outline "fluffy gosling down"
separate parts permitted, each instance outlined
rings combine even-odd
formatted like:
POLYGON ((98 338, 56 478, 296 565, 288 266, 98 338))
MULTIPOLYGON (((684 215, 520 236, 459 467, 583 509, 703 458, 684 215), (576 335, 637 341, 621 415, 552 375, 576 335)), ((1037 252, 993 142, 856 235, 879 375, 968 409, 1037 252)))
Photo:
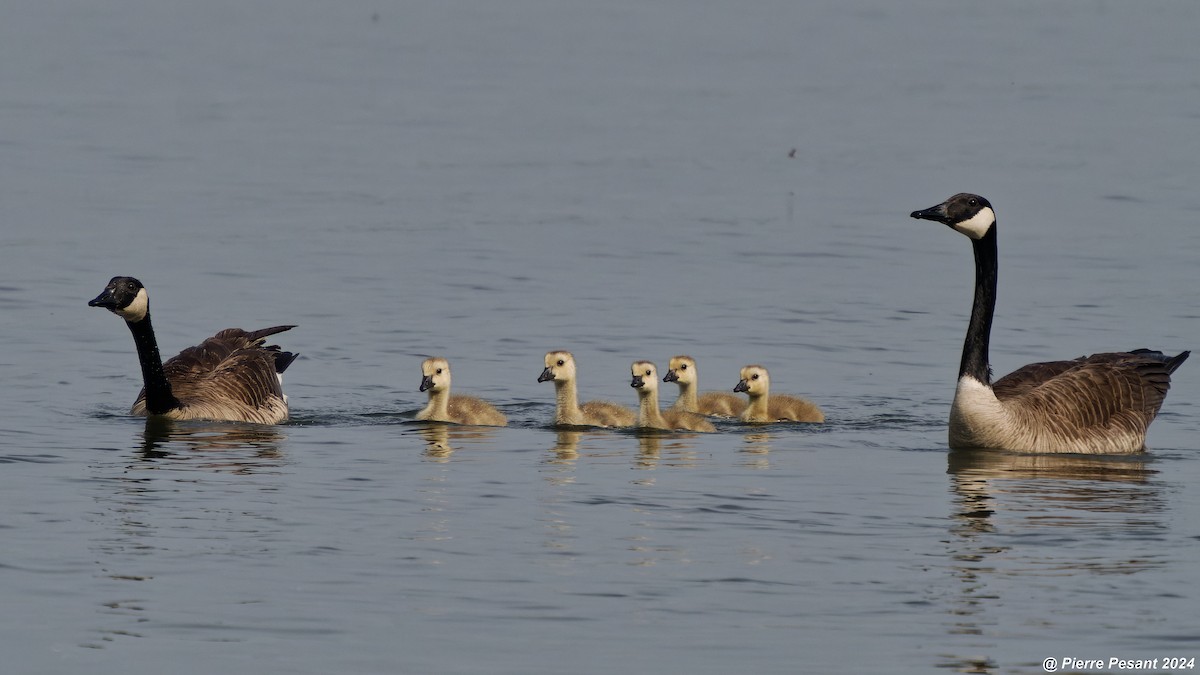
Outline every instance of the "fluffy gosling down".
POLYGON ((428 393, 428 405, 416 414, 415 419, 466 425, 487 426, 507 426, 506 416, 488 402, 472 396, 451 394, 451 373, 448 360, 438 357, 424 359, 422 366, 422 379, 419 390, 428 393))
POLYGON ((566 351, 550 351, 545 356, 545 367, 538 379, 538 382, 554 381, 556 396, 555 425, 616 427, 633 427, 637 421, 637 414, 632 410, 618 404, 606 401, 592 401, 579 405, 578 400, 576 382, 576 365, 573 355, 566 351))
POLYGON ((661 411, 659 407, 658 394, 658 374, 654 364, 647 361, 635 361, 631 367, 632 378, 631 386, 637 389, 639 400, 639 411, 637 424, 639 428, 709 432, 717 431, 713 424, 697 413, 673 409, 661 411))
POLYGON ((798 397, 782 395, 773 396, 769 395, 770 381, 768 372, 764 367, 757 365, 749 365, 740 370, 741 379, 735 387, 733 391, 748 393, 750 403, 740 416, 742 422, 757 423, 768 423, 788 421, 820 423, 824 421, 824 415, 818 406, 807 400, 798 397))
POLYGON ((298 355, 263 344, 266 337, 292 329, 293 325, 283 325, 249 332, 236 328, 225 329, 196 346, 186 349, 163 364, 151 322, 147 290, 140 281, 132 277, 113 277, 100 295, 88 302, 88 306, 105 308, 124 319, 134 338, 145 385, 131 408, 131 414, 142 416, 159 415, 174 420, 211 420, 274 424, 285 422, 289 415, 287 401, 282 389, 282 374, 298 355))
POLYGON ((747 406, 746 400, 732 393, 724 391, 712 391, 697 395, 698 385, 698 374, 695 360, 691 356, 679 355, 671 358, 668 371, 663 378, 663 382, 675 382, 678 386, 680 394, 670 409, 728 418, 735 418, 741 415, 747 406))

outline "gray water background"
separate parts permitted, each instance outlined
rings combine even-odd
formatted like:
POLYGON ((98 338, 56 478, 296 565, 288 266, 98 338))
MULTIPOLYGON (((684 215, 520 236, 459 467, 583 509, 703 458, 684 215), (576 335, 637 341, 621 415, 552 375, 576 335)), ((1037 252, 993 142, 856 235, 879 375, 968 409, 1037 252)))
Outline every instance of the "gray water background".
POLYGON ((0 425, 0 650, 10 673, 815 673, 1040 672, 1043 657, 1200 657, 1199 369, 1182 367, 1141 457, 1091 458, 948 452, 945 423, 971 298, 969 242, 946 228, 906 216, 964 189, 987 195, 999 213, 1002 279, 991 360, 999 374, 1028 362, 1146 346, 1173 352, 1196 347, 1200 129, 1200 6, 1193 3, 688 2, 64 2, 0 4, 0 207, 3 415, 0 425), (279 343, 303 354, 286 375, 294 420, 280 428, 198 423, 161 427, 124 415, 140 385, 130 336, 117 318, 84 305, 114 274, 136 275, 149 286, 160 344, 169 355, 224 327, 299 323, 279 343), (553 387, 536 383, 545 350, 564 348, 579 358, 581 396, 634 403, 628 363, 688 352, 698 359, 703 389, 731 389, 743 364, 767 364, 775 391, 807 395, 823 405, 830 423, 664 436, 551 430, 553 387), (505 430, 415 425, 421 358, 435 353, 452 360, 456 389, 496 401, 513 421, 505 430))

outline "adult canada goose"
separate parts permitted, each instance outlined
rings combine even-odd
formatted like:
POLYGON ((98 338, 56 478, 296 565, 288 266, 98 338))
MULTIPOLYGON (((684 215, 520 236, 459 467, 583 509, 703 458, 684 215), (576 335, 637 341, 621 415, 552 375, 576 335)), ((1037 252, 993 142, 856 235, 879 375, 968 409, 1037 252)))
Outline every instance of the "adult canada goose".
POLYGON ((991 328, 996 299, 998 259, 996 218, 991 203, 978 195, 961 193, 934 207, 913 212, 910 217, 942 223, 971 238, 976 268, 974 302, 965 338, 957 385, 949 419, 949 444, 951 448, 986 447, 1037 453, 1132 453, 1144 450, 1146 430, 1156 415, 1170 386, 1170 375, 1189 357, 1187 350, 1171 358, 1158 351, 1139 349, 1130 352, 1100 353, 1074 360, 1029 364, 992 383, 988 355, 991 328))
POLYGON ((748 393, 750 403, 740 416, 742 422, 759 423, 770 423, 782 421, 813 422, 817 423, 824 422, 824 415, 818 406, 807 400, 798 397, 769 394, 770 380, 768 371, 760 365, 748 365, 740 370, 741 379, 735 387, 733 391, 748 393))
POLYGON ((487 426, 506 426, 507 422, 506 417, 490 403, 472 396, 450 394, 451 382, 451 373, 448 360, 438 357, 424 359, 421 368, 423 377, 419 388, 421 392, 428 391, 429 400, 427 406, 416 414, 415 419, 470 425, 487 426))
POLYGON ((635 361, 631 367, 632 378, 631 386, 637 389, 639 401, 638 427, 671 430, 679 430, 709 432, 715 432, 716 428, 700 414, 676 409, 660 411, 658 397, 658 378, 656 366, 648 361, 635 361))
POLYGON ((555 423, 559 425, 620 427, 630 427, 636 425, 637 417, 635 412, 623 406, 606 401, 592 401, 579 405, 576 384, 576 365, 573 355, 566 351, 551 351, 545 355, 545 367, 537 382, 554 381, 556 393, 556 412, 555 423))
POLYGON ((746 401, 740 397, 726 391, 710 391, 698 396, 698 375, 695 361, 691 356, 681 355, 670 358, 669 369, 663 379, 664 382, 675 382, 679 388, 679 395, 670 409, 687 411, 707 415, 726 417, 737 417, 743 412, 747 405, 746 401))
POLYGON ((291 329, 292 325, 278 326, 250 332, 235 328, 225 329, 197 346, 188 348, 166 362, 162 362, 150 319, 147 291, 141 282, 131 277, 114 277, 101 294, 89 302, 89 306, 105 308, 122 317, 133 334, 143 375, 144 387, 130 410, 133 415, 159 415, 178 420, 202 419, 277 424, 288 420, 287 399, 282 390, 282 374, 297 355, 263 343, 266 337, 291 329))

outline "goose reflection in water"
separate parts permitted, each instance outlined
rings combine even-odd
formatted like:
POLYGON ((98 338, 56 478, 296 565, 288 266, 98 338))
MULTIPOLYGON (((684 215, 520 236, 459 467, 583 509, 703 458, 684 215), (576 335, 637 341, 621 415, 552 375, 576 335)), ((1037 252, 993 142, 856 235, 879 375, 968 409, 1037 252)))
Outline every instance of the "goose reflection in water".
MULTIPOLYGON (((1165 566, 1166 557, 1143 544, 1166 526, 1160 520, 1167 507, 1161 482, 1153 479, 1157 472, 1146 466, 1147 456, 1017 454, 1001 450, 971 449, 949 451, 947 471, 955 505, 950 521, 949 568, 961 583, 958 596, 949 601, 949 634, 984 636, 1009 622, 1036 620, 1013 612, 1031 612, 1048 627, 1055 619, 1027 603, 1032 583, 1048 605, 1055 593, 1087 583, 1095 575, 1131 575, 1165 566)), ((995 672, 975 653, 968 657, 946 657, 962 672, 995 672)))
MULTIPOLYGON (((287 438, 278 427, 232 422, 176 421, 160 417, 149 417, 141 434, 139 454, 144 461, 171 460, 185 463, 195 468, 246 474, 277 468, 285 458, 279 446, 287 438)), ((171 468, 184 468, 178 464, 171 468)))

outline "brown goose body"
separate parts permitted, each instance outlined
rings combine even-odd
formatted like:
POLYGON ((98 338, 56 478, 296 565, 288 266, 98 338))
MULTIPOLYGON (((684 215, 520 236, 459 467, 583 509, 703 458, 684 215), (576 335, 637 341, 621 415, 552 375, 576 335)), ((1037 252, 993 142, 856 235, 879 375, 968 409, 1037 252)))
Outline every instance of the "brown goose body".
POLYGON ((1189 351, 1172 357, 1148 349, 1128 352, 1101 353, 1072 360, 1029 364, 987 386, 969 376, 960 378, 950 416, 950 446, 1000 448, 1039 453, 1121 454, 1143 451, 1147 431, 1162 405, 1170 385, 1170 375, 1189 357, 1189 351))
POLYGON ((996 220, 991 204, 979 195, 961 193, 934 207, 911 213, 911 217, 944 223, 972 240, 976 269, 974 302, 964 344, 958 382, 949 418, 949 445, 953 448, 985 447, 1036 453, 1120 454, 1144 451, 1147 429, 1158 413, 1170 386, 1170 375, 1190 356, 1188 350, 1173 356, 1146 349, 1096 354, 1067 361, 1044 362, 1027 365, 992 383, 988 358, 991 326, 995 307, 998 271, 996 220))
MULTIPOLYGON (((198 345, 186 349, 163 364, 163 371, 180 406, 162 413, 165 417, 181 420, 199 419, 239 421, 263 424, 278 424, 288 420, 289 412, 280 376, 296 356, 273 345, 264 345, 264 338, 290 329, 295 326, 279 326, 251 332, 236 328, 225 329, 198 345)), ((131 415, 148 416, 145 386, 131 408, 131 415)))
POLYGON ((91 306, 104 307, 125 319, 134 337, 145 385, 131 408, 131 414, 144 416, 157 415, 176 420, 200 419, 275 424, 286 421, 289 415, 287 401, 282 389, 282 374, 297 356, 293 353, 281 351, 278 346, 265 345, 265 338, 295 327, 288 324, 249 332, 236 328, 225 329, 196 346, 188 348, 162 363, 150 319, 147 294, 141 283, 131 277, 115 277, 101 295, 89 302, 91 306))

